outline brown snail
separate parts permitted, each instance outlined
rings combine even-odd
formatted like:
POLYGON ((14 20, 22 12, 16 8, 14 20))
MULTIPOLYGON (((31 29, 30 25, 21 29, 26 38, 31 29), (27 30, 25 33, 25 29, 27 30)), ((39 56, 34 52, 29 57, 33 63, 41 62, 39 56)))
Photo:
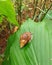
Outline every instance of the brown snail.
POLYGON ((31 39, 31 33, 29 32, 25 32, 25 33, 21 35, 20 40, 20 48, 24 47, 31 39))

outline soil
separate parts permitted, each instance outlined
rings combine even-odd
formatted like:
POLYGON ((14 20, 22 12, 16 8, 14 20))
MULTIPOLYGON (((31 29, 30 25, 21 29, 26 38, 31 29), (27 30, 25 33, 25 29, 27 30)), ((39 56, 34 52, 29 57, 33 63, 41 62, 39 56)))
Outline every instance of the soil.
POLYGON ((1 55, 4 51, 6 47, 7 40, 10 34, 10 30, 8 25, 10 24, 6 22, 8 21, 4 18, 3 17, 3 21, 0 25, 0 53, 1 55))
POLYGON ((12 29, 10 29, 10 24, 4 16, 3 21, 0 25, 0 54, 3 54, 6 48, 7 44, 7 40, 10 35, 14 33, 15 33, 18 28, 17 26, 11 25, 12 27, 12 29))

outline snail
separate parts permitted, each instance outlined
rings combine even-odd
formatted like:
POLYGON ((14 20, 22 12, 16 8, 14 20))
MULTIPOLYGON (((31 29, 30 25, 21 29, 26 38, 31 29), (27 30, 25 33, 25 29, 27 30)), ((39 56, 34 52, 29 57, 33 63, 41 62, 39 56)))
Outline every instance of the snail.
POLYGON ((33 35, 29 32, 26 32, 20 36, 20 48, 24 47, 31 39, 31 35, 33 35))

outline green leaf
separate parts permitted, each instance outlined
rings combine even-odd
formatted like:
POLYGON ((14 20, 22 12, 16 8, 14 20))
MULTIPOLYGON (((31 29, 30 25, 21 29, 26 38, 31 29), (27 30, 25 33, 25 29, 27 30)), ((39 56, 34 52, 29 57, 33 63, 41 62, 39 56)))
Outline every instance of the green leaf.
MULTIPOLYGON (((8 44, 11 44, 11 48, 10 45, 9 46, 7 51, 11 51, 7 54, 9 55, 10 52, 10 55, 11 65, 52 65, 52 32, 51 34, 49 28, 50 30, 50 24, 48 26, 48 24, 45 19, 45 23, 44 21, 42 22, 38 22, 40 23, 33 22, 33 20, 29 19, 24 23, 23 24, 22 26, 21 24, 21 28, 13 35, 9 38, 8 43, 8 44), (25 32, 31 32, 32 34, 32 40, 28 42, 28 44, 22 48, 20 48, 20 36, 25 32)), ((50 23, 50 21, 48 22, 50 23)))
POLYGON ((2 15, 6 16, 9 22, 14 24, 17 25, 18 25, 18 22, 16 20, 16 14, 13 6, 11 0, 1 0, 0 3, 0 15, 2 15))
POLYGON ((10 64, 11 65, 10 60, 7 60, 5 58, 2 64, 3 65, 9 65, 10 64))

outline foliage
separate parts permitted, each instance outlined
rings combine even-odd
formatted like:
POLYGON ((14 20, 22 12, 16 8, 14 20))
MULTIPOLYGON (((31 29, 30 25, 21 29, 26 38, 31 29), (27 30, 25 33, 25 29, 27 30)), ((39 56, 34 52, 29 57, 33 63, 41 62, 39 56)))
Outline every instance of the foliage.
POLYGON ((13 6, 11 0, 1 0, 0 3, 0 17, 3 16, 5 16, 11 24, 12 22, 13 24, 18 25, 18 24, 16 20, 16 14, 13 6))
POLYGON ((22 26, 21 24, 21 27, 17 32, 10 36, 10 38, 8 40, 8 46, 6 50, 6 55, 5 53, 6 57, 10 57, 11 65, 52 65, 52 32, 51 27, 52 29, 52 24, 51 20, 46 20, 46 19, 41 22, 38 23, 34 22, 32 21, 34 20, 28 19, 25 23, 24 22, 22 26), (29 42, 28 43, 25 47, 21 48, 20 47, 20 38, 21 34, 25 33, 23 32, 31 32, 33 37, 32 36, 32 40, 29 42))

